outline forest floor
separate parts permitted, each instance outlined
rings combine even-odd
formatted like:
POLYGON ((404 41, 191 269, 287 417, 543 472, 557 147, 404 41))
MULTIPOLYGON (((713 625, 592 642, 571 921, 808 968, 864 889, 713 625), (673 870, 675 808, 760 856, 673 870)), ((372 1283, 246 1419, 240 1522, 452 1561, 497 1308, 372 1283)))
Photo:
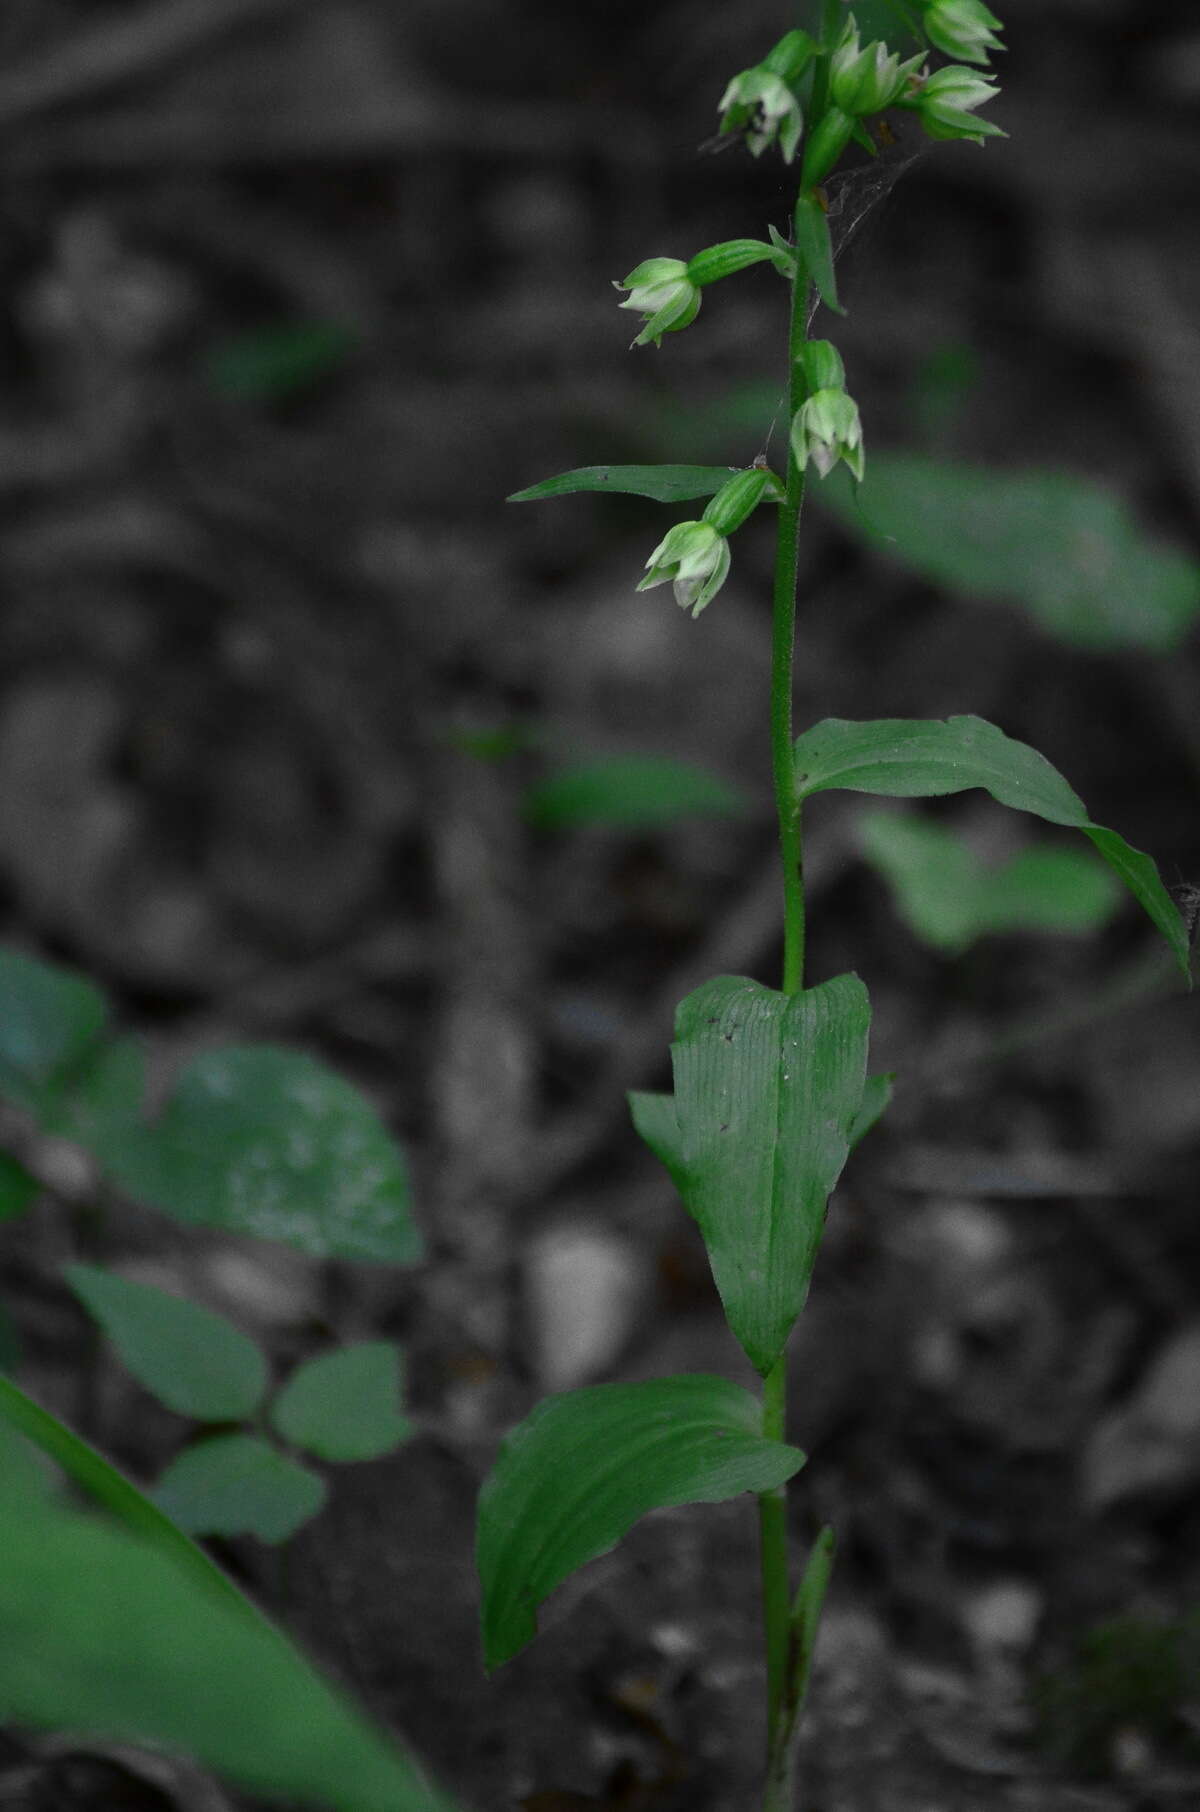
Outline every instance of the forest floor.
MULTIPOLYGON (((749 1500, 656 1513, 549 1605, 539 1641, 489 1681, 481 1668, 471 1541, 474 1498, 501 1436, 545 1391, 698 1369, 754 1382, 723 1321, 697 1233, 627 1120, 625 1090, 666 1087, 673 1007, 713 973, 778 980, 780 910, 766 731, 770 546, 749 530, 723 593, 697 623, 634 584, 671 517, 644 500, 585 497, 507 508, 513 489, 598 460, 741 464, 780 453, 782 291, 765 269, 708 296, 696 328, 633 356, 610 282, 643 259, 786 225, 789 192, 770 158, 700 157, 721 87, 791 23, 766 0, 731 9, 539 0, 10 0, 0 32, 4 299, 0 320, 0 938, 94 977, 151 1045, 158 1082, 214 1042, 276 1042, 319 1054, 371 1097, 408 1154, 429 1260, 414 1272, 327 1264, 125 1210, 108 1218, 104 1262, 146 1265, 294 1360, 332 1336, 399 1340, 420 1435, 392 1458, 336 1470, 328 1509, 280 1556, 246 1540, 218 1550, 284 1624, 476 1812, 753 1812, 762 1746, 755 1520, 749 1500), (615 753, 690 761, 742 792, 745 810, 646 827, 532 825, 528 789, 572 762, 615 753)), ((1170 1812, 1200 1803, 1200 1222, 1200 1020, 1132 905, 1093 935, 993 934, 952 956, 919 942, 863 854, 857 798, 809 814, 810 976, 857 970, 873 996, 872 1069, 896 1072, 895 1101, 847 1170, 791 1359, 791 1438, 810 1455, 792 1496, 798 1541, 832 1521, 840 1552, 817 1663, 801 1800, 806 1812, 1170 1812)), ((1200 527, 1200 30, 1172 0, 1008 0, 1001 141, 927 149, 847 249, 840 344, 869 444, 1010 470, 1055 468, 1111 488, 1145 534, 1194 552, 1200 527)), ((1173 882, 1200 878, 1200 719, 1195 636, 1163 651, 1131 628, 1089 636, 930 581, 817 505, 804 525, 796 718, 982 715, 1038 749, 1173 882)), ((67 1184, 0 1232, 6 1348, 24 1386, 70 1416, 90 1348, 60 1271, 80 1224, 67 1184)), ((127 1756, 13 1736, 0 1756, 32 1812, 242 1805, 191 1775, 153 1784, 127 1756)), ((186 1432, 112 1369, 90 1393, 94 1434, 136 1477, 153 1477, 186 1432)), ((973 793, 921 810, 998 866, 1045 830, 973 793)))

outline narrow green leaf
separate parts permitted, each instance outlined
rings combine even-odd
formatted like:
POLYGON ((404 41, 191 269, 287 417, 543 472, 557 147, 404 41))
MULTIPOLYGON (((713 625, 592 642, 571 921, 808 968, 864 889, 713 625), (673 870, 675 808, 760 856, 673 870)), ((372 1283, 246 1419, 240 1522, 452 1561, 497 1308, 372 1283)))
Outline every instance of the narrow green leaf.
POLYGON ((40 1192, 41 1186, 14 1157, 7 1153, 0 1153, 0 1222, 17 1217, 27 1208, 40 1192))
POLYGON ((152 1494, 159 1508, 188 1533, 198 1535, 253 1535, 267 1543, 283 1542, 320 1511, 327 1490, 322 1478, 252 1435, 237 1433, 213 1437, 185 1450, 162 1474, 152 1494))
POLYGON ((836 1536, 831 1526, 825 1525, 819 1533, 810 1552, 791 1610, 791 1638, 788 1681, 785 1696, 785 1742, 793 1742, 798 1734, 800 1716, 806 1699, 811 1668, 822 1613, 832 1573, 836 1549, 836 1536))
POLYGON ((797 788, 802 799, 824 790, 837 789, 904 797, 944 795, 978 787, 988 791, 999 803, 1036 815, 1048 822, 1082 831, 1134 895, 1169 944, 1184 975, 1189 976, 1190 950, 1185 926, 1150 857, 1132 848, 1115 832, 1090 822, 1083 803, 1055 768, 1031 747, 1008 738, 991 723, 971 715, 941 720, 824 720, 799 738, 795 746, 797 788))
POLYGON ((26 1493, 1 1468, 0 1490, 0 1719, 18 1725, 64 1729, 117 1741, 149 1743, 193 1757, 253 1792, 344 1812, 450 1812, 449 1802, 431 1788, 416 1765, 339 1696, 238 1593, 216 1594, 190 1570, 132 1532, 47 1501, 31 1516, 26 1493))
POLYGON ((652 1509, 694 1502, 715 1502, 776 1487, 798 1471, 805 1459, 798 1449, 761 1437, 761 1404, 744 1388, 716 1376, 696 1375, 590 1387, 546 1398, 504 1441, 496 1464, 480 1493, 476 1559, 482 1588, 482 1623, 485 1664, 491 1670, 508 1660, 536 1635, 536 1608, 571 1572, 612 1548, 640 1517, 652 1509))
POLYGON ((201 1589, 230 1601, 241 1614, 257 1619, 261 1614, 199 1547, 121 1473, 73 1431, 5 1377, 0 1377, 0 1429, 13 1429, 56 1462, 84 1493, 114 1516, 140 1540, 163 1554, 172 1566, 201 1589))
POLYGON ((404 1158, 367 1102, 349 1083, 305 1055, 267 1046, 225 1048, 205 1053, 184 1072, 160 1120, 112 1154, 114 1179, 128 1192, 186 1223, 209 1225, 291 1245, 313 1256, 408 1264, 421 1257, 421 1238, 410 1216, 410 1191, 404 1158))
POLYGON ((96 1268, 77 1264, 64 1268, 67 1282, 114 1343, 125 1365, 146 1388, 177 1414, 203 1421, 239 1420, 254 1413, 266 1393, 267 1367, 258 1346, 221 1316, 199 1304, 96 1268))
POLYGON ((349 1462, 369 1460, 391 1451, 411 1436, 411 1425, 401 1412, 403 1356, 390 1341, 355 1344, 311 1359, 297 1368, 273 1403, 269 1416, 275 1429, 287 1441, 328 1461, 349 1462))
POLYGON ((840 314, 846 313, 838 300, 831 239, 825 212, 813 195, 803 195, 798 198, 795 211, 796 252, 802 266, 809 278, 816 286, 822 300, 829 308, 840 314))
POLYGON ((616 756, 566 767, 527 791, 524 804, 528 817, 538 828, 560 830, 597 823, 635 830, 665 824, 687 816, 744 814, 749 806, 744 794, 717 776, 691 764, 655 756, 616 756))
POLYGON ((509 502, 538 501, 585 491, 602 491, 639 495, 663 502, 678 502, 715 495, 738 468, 669 464, 644 466, 596 466, 572 470, 543 481, 509 496, 509 502))
POLYGON ((1200 613, 1200 562, 1141 527, 1119 494, 1080 476, 1047 469, 1000 470, 873 448, 861 488, 834 479, 818 488, 820 496, 850 528, 931 581, 971 598, 1020 605, 1041 628, 1069 645, 1103 651, 1135 647, 1166 653, 1179 646, 1200 613))
POLYGON ((0 1095, 38 1113, 66 1072, 85 1057, 99 1039, 108 1012, 105 998, 94 986, 73 972, 38 961, 12 949, 0 949, 0 1095))
POLYGON ((859 1108, 851 1123, 849 1134, 849 1143, 852 1151, 880 1119, 889 1105, 893 1095, 894 1073, 885 1072, 867 1076, 859 1108))
POLYGON ((662 1105, 635 1107, 655 1149, 662 1149, 689 1211, 700 1225, 730 1328, 764 1377, 778 1358, 805 1300, 824 1224, 827 1202, 848 1156, 851 1132, 863 1100, 869 1015, 867 993, 857 977, 846 975, 788 997, 740 977, 717 977, 687 997, 677 1010, 673 1057, 676 1134, 672 1137, 662 1105))

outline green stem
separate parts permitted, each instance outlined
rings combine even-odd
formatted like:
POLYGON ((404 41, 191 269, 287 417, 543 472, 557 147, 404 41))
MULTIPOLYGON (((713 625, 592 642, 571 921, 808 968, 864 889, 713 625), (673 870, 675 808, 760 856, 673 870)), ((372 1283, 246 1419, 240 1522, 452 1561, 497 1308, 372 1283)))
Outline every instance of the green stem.
POLYGON ((793 669, 800 516, 804 497, 805 473, 796 460, 790 441, 790 424, 805 398, 805 380, 800 355, 806 338, 811 289, 805 277, 799 274, 793 279, 789 331, 788 452, 784 500, 779 509, 773 596, 772 662, 770 718, 773 771, 784 889, 784 925, 783 992, 795 993, 803 986, 805 943, 805 914, 799 801, 796 790, 793 748, 793 669))
MULTIPOLYGON (((760 1552, 768 1683, 768 1769, 769 1773, 781 1731, 789 1658, 790 1628, 790 1589, 785 1486, 781 1486, 759 1495, 760 1552)), ((786 1404, 786 1359, 782 1356, 764 1381, 763 1438, 783 1442, 786 1404)))
MULTIPOLYGON (((805 913, 800 815, 793 754, 793 673, 799 534, 805 476, 791 448, 790 425, 807 392, 800 354, 806 339, 811 289, 804 275, 793 280, 789 332, 789 440, 784 502, 780 505, 774 579, 770 724, 774 782, 783 875, 784 912, 783 992, 794 993, 804 987, 805 913)), ((767 1794, 763 1812, 784 1812, 791 1724, 786 1711, 792 1640, 786 1490, 781 1487, 759 1496, 760 1553, 768 1690, 767 1794)), ((782 1356, 764 1380, 763 1437, 784 1441, 786 1413, 786 1356, 782 1356)))

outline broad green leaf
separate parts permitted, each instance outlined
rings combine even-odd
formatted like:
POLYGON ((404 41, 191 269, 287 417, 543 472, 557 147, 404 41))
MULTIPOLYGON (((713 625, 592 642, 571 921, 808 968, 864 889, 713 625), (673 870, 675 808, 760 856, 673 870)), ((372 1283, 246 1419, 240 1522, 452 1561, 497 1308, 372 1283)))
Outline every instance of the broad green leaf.
POLYGON ((37 961, 12 949, 0 949, 0 1095, 36 1113, 54 1096, 66 1072, 83 1059, 98 1041, 107 1015, 107 1004, 101 992, 73 972, 37 961))
POLYGON ((678 502, 714 495, 734 474, 737 468, 670 464, 656 465, 615 466, 607 465, 575 469, 543 481, 509 496, 509 502, 537 501, 585 491, 603 491, 638 495, 664 502, 678 502))
POLYGON ((823 302, 832 310, 840 314, 846 313, 838 299, 830 233, 825 211, 814 197, 802 194, 797 200, 795 214, 796 251, 801 264, 811 282, 815 284, 823 302))
POLYGON ((920 939, 939 950, 958 952, 991 931, 1093 931, 1114 913, 1121 889, 1114 875, 1081 849, 1027 849, 998 866, 989 866, 949 827, 893 812, 867 812, 858 824, 865 854, 892 887, 900 914, 920 939))
POLYGON ((0 1153, 0 1222, 14 1218, 22 1213, 38 1195, 42 1185, 9 1153, 0 1153))
POLYGON ((393 1450, 411 1435, 411 1426, 402 1413, 403 1358, 399 1349, 389 1341, 356 1344, 309 1360, 295 1370, 271 1406, 270 1418, 275 1430, 288 1442, 330 1462, 366 1461, 393 1450))
POLYGON ((239 399, 272 401, 303 393, 343 367, 356 347, 356 336, 350 328, 336 323, 316 322, 282 324, 218 342, 209 349, 205 362, 208 380, 225 395, 239 399))
POLYGON ((159 1550, 123 1528, 48 1502, 30 1516, 27 1497, 0 1472, 0 1717, 7 1723, 85 1733, 120 1742, 144 1742, 189 1755, 252 1792, 340 1812, 450 1812, 449 1802, 430 1787, 419 1768, 321 1678, 295 1649, 238 1595, 217 1594, 159 1550))
POLYGON ((1084 833, 1137 899, 1170 946, 1185 977, 1189 974, 1190 954, 1186 928, 1150 857, 1128 845, 1117 833, 1090 822, 1083 804, 1058 771, 1030 746, 1010 739, 991 723, 972 715, 940 720, 824 720, 800 737, 795 746, 797 788, 801 800, 823 790, 838 789, 901 797, 919 797, 949 794, 977 787, 987 791, 1000 803, 1084 833))
POLYGON ((844 1165, 863 1098, 869 1016, 867 993, 856 976, 846 975, 788 997, 740 977, 716 977, 684 1000, 676 1012, 672 1128, 663 1096, 635 1097, 635 1123, 668 1168, 690 1213, 699 1223, 729 1325, 754 1365, 765 1376, 778 1358, 806 1298, 830 1196, 844 1165))
POLYGON ((350 1084, 305 1055, 267 1046, 221 1048, 202 1055, 184 1072, 161 1118, 114 1155, 113 1175, 124 1189, 182 1221, 218 1227, 292 1245, 313 1256, 407 1264, 421 1257, 421 1238, 410 1216, 409 1184, 403 1157, 368 1103, 350 1084))
POLYGON ((175 1413, 203 1421, 240 1420, 255 1413, 266 1393, 267 1367, 258 1346, 221 1316, 197 1303, 99 1269, 77 1264, 64 1268, 67 1281, 113 1342, 129 1371, 175 1413))
POLYGON ((182 1529, 195 1535, 226 1535, 251 1534, 268 1543, 282 1543, 321 1510, 327 1491, 323 1479, 254 1436, 237 1433, 212 1437, 184 1451, 162 1474, 153 1492, 154 1502, 182 1529))
POLYGON ((656 756, 616 756, 567 767, 530 789, 525 796, 525 812, 538 828, 559 830, 592 824, 604 824, 633 829, 665 824, 693 814, 742 814, 748 809, 744 794, 717 776, 690 764, 656 756))
POLYGON ((822 499, 830 503, 848 526, 878 542, 885 551, 934 582, 976 599, 1018 603, 1045 630, 1074 646, 1104 651, 1132 647, 1167 653, 1181 644, 1200 611, 1200 563, 1139 526, 1121 497, 1100 484, 1056 470, 994 470, 915 454, 872 451, 860 490, 838 481, 819 487, 822 499))
POLYGON ((694 1502, 720 1502, 745 1492, 763 1492, 782 1484, 805 1463, 801 1451, 761 1436, 761 1404, 744 1388, 716 1376, 698 1375, 590 1387, 545 1398, 505 1440, 479 1500, 476 1559, 482 1587, 482 1623, 485 1664, 491 1670, 508 1660, 536 1635, 536 1610, 543 1600, 578 1567, 610 1550, 640 1517, 652 1509, 694 1502))

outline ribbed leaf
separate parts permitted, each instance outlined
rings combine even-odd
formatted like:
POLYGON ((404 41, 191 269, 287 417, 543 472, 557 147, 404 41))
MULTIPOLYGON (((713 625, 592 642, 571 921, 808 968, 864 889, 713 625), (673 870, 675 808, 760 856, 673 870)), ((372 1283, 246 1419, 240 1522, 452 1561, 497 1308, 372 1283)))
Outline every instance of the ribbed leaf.
POLYGON ((113 1342, 126 1366, 146 1388, 177 1414, 203 1421, 237 1421, 254 1413, 266 1392, 266 1363, 258 1347, 227 1320, 200 1304, 93 1267, 73 1264, 64 1270, 68 1283, 113 1342))
POLYGON ((670 464, 643 466, 596 466, 576 469, 545 480, 509 496, 511 502, 538 501, 585 491, 603 491, 639 495, 663 502, 678 502, 714 495, 734 475, 736 468, 670 464))
POLYGON ((275 1429, 286 1441, 331 1462, 365 1461, 391 1451, 408 1438, 412 1428, 401 1412, 402 1354, 390 1341, 358 1343, 311 1359, 297 1368, 273 1403, 269 1416, 275 1429))
POLYGON ((778 1486, 800 1469, 805 1459, 799 1450, 761 1436, 761 1404, 741 1386, 714 1376, 694 1374, 631 1384, 600 1385, 548 1397, 507 1437, 479 1499, 476 1559, 482 1588, 482 1623, 485 1663, 490 1670, 508 1660, 536 1635, 536 1609, 575 1569, 609 1550, 641 1516, 653 1509, 695 1502, 716 1502, 778 1486))
POLYGON ((1116 832, 1090 822, 1084 805, 1059 772, 1033 748, 1009 738, 991 723, 971 715, 941 720, 824 720, 799 738, 795 746, 797 789, 802 799, 824 790, 839 789, 902 797, 945 795, 976 787, 987 790, 999 803, 1037 815, 1048 822, 1081 830, 1133 894, 1169 944, 1185 977, 1189 972, 1189 942, 1185 926, 1150 857, 1130 847, 1116 832))
POLYGON ((192 1535, 252 1535, 269 1544, 285 1541, 321 1509, 327 1492, 322 1478, 252 1435, 237 1433, 212 1437, 184 1451, 162 1474, 153 1492, 154 1503, 181 1528, 192 1535))
POLYGON ((805 1300, 824 1223, 827 1200, 844 1165, 863 1100, 869 1013, 866 991, 857 977, 847 975, 789 997, 742 977, 716 977, 683 1001, 677 1011, 673 1096, 637 1095, 631 1099, 636 1126, 665 1164, 702 1232, 730 1327, 757 1369, 765 1375, 777 1359, 805 1300))

